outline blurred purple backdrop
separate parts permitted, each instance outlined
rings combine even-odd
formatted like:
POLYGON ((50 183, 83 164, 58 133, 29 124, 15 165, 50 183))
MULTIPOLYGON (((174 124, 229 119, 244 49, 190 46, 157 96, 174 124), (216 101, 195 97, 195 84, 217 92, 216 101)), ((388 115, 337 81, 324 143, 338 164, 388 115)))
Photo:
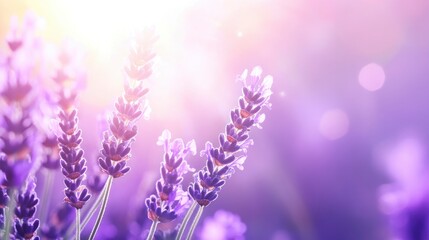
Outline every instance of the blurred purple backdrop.
MULTIPOLYGON (((274 78, 272 106, 262 130, 251 131, 256 144, 251 148, 244 172, 238 172, 228 181, 218 200, 208 207, 203 216, 211 216, 217 209, 224 209, 240 215, 247 228, 246 239, 318 239, 393 239, 388 219, 380 207, 380 186, 397 181, 394 176, 409 166, 408 153, 392 160, 389 156, 403 141, 410 140, 416 149, 423 170, 427 164, 426 150, 429 145, 429 110, 427 106, 429 82, 429 2, 422 0, 370 0, 348 1, 283 0, 189 1, 183 6, 163 1, 158 5, 142 2, 138 9, 133 9, 135 1, 125 1, 121 4, 79 1, 46 1, 38 3, 0 0, 0 35, 4 39, 9 28, 10 17, 16 15, 21 19, 26 11, 32 11, 43 20, 41 35, 47 41, 57 45, 67 38, 79 44, 84 52, 88 78, 87 85, 79 99, 79 109, 87 159, 96 154, 100 146, 97 131, 97 115, 112 109, 114 99, 121 91, 123 62, 126 56, 127 44, 132 27, 146 24, 142 16, 153 8, 161 13, 152 17, 152 22, 159 29, 158 60, 149 96, 152 111, 150 121, 140 120, 138 139, 134 146, 131 173, 114 183, 107 217, 116 224, 136 213, 131 209, 128 213, 123 206, 139 206, 154 187, 162 155, 162 148, 156 145, 156 140, 164 128, 170 129, 174 137, 182 137, 185 141, 196 139, 198 150, 203 148, 206 140, 215 141, 227 122, 230 109, 236 105, 241 86, 234 80, 244 69, 259 65, 274 78), (389 161, 397 161, 398 166, 392 170, 389 161), (134 15, 124 18, 131 8, 134 15)), ((200 157, 194 157, 188 162, 199 169, 204 163, 200 157)), ((1 51, 5 51, 7 45, 3 41, 0 46, 1 51)), ((60 180, 56 188, 62 189, 60 180)))

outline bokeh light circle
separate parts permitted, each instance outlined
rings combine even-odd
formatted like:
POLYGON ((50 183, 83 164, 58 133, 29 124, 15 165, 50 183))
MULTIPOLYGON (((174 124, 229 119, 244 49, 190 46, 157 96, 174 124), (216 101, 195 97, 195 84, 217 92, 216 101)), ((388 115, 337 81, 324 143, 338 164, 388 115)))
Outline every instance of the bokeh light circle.
POLYGON ((319 131, 323 136, 329 140, 336 140, 341 138, 346 135, 349 129, 349 119, 347 114, 343 111, 339 109, 332 109, 323 113, 323 114, 320 120, 319 127, 319 131))
POLYGON ((368 64, 362 68, 359 74, 359 82, 362 87, 369 91, 376 91, 383 87, 385 80, 385 73, 382 67, 379 65, 375 63, 372 63, 368 64))

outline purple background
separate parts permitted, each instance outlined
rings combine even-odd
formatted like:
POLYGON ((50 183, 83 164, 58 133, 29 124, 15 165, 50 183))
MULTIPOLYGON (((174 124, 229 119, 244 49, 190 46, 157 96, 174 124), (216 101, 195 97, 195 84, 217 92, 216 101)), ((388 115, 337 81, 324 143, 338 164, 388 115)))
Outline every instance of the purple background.
MULTIPOLYGON (((175 16, 153 20, 159 30, 158 61, 154 76, 150 82, 151 91, 148 96, 152 110, 150 121, 140 120, 137 140, 133 146, 132 170, 128 175, 114 182, 107 217, 116 222, 131 217, 135 210, 123 208, 141 205, 144 197, 153 189, 162 156, 162 148, 155 143, 164 128, 171 130, 173 137, 180 137, 187 141, 194 138, 200 151, 206 141, 215 141, 227 122, 230 109, 234 107, 240 94, 240 85, 234 79, 244 69, 259 65, 274 78, 272 101, 273 106, 261 130, 256 129, 250 133, 256 144, 251 147, 244 171, 236 173, 227 183, 218 199, 206 209, 203 216, 210 216, 219 208, 239 214, 248 228, 246 239, 284 239, 287 234, 293 239, 389 239, 393 236, 386 216, 380 209, 380 186, 397 180, 390 174, 385 152, 391 152, 405 139, 412 139, 424 164, 426 147, 429 143, 427 95, 429 88, 429 3, 422 0, 339 1, 291 0, 239 0, 233 1, 189 1, 185 7, 167 11, 168 5, 158 8, 175 16), (346 133, 332 141, 321 134, 320 126, 323 113, 333 109, 340 109, 348 118, 346 133), (359 84, 359 72, 369 63, 376 63, 385 73, 385 84, 376 91, 369 91, 359 84)), ((90 162, 100 147, 97 130, 97 114, 112 109, 114 100, 121 92, 122 68, 126 53, 131 25, 122 18, 131 5, 87 4, 78 0, 74 5, 63 1, 32 4, 25 1, 12 2, 0 0, 0 36, 6 36, 11 16, 16 15, 21 19, 28 9, 44 20, 40 34, 48 42, 59 45, 64 38, 73 39, 85 53, 88 81, 79 101, 79 107, 86 157, 90 162)), ((205 163, 198 157, 192 157, 188 162, 197 169, 205 163)), ((407 169, 407 157, 398 160, 404 167, 399 169, 407 169)), ((339 124, 334 120, 328 123, 335 127, 339 124)), ((6 46, 3 42, 0 49, 5 52, 6 46)), ((58 193, 58 202, 63 197, 58 193)), ((62 188, 59 179, 58 190, 62 188)))

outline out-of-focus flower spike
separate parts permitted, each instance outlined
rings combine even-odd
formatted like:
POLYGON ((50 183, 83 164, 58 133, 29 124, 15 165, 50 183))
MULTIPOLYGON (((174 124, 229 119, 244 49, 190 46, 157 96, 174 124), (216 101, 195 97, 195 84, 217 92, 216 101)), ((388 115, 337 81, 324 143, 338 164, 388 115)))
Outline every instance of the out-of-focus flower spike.
POLYGON ((35 186, 35 182, 30 180, 27 184, 26 188, 18 197, 17 201, 17 205, 14 211, 16 218, 14 227, 15 227, 14 235, 18 239, 38 239, 36 232, 39 226, 39 219, 33 219, 36 211, 36 207, 39 201, 34 190, 35 186))

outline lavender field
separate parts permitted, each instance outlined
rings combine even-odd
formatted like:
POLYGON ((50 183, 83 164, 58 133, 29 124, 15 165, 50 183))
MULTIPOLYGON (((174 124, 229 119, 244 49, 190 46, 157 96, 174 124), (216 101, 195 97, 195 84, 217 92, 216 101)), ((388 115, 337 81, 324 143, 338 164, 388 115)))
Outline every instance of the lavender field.
POLYGON ((0 0, 0 239, 87 239, 316 240, 429 240, 429 106, 429 2, 421 0, 395 0, 320 1, 312 0, 195 0, 53 1, 0 0))

